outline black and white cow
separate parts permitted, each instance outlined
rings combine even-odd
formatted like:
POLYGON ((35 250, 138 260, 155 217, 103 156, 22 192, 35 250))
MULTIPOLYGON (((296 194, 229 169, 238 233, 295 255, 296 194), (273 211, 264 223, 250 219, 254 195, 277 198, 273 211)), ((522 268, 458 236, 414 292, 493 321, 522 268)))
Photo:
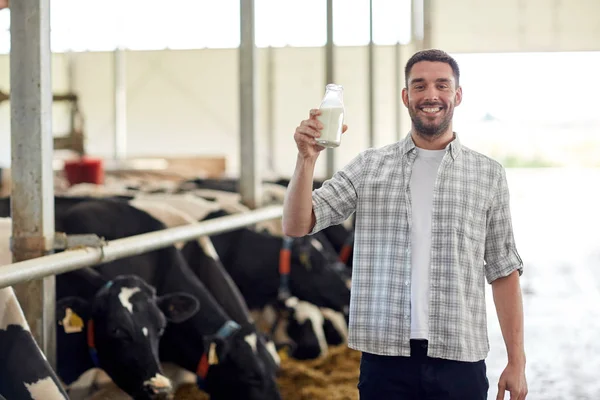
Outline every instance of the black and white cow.
POLYGON ((60 378, 68 385, 74 382, 86 371, 92 368, 100 368, 106 372, 116 385, 135 399, 166 399, 172 392, 171 382, 163 375, 158 354, 160 339, 168 323, 181 323, 195 314, 199 307, 198 301, 192 296, 182 293, 174 293, 160 297, 156 296, 155 289, 135 275, 124 275, 108 280, 92 269, 86 268, 57 276, 57 367, 60 378))
POLYGON ((0 318, 0 395, 7 399, 42 400, 64 400, 68 398, 56 374, 52 369, 34 339, 25 320, 12 288, 0 289, 0 305, 3 309, 0 318))
MULTIPOLYGON (((278 298, 281 280, 279 268, 283 239, 266 233, 247 228, 212 236, 211 241, 220 260, 242 294, 250 309, 255 310, 264 310, 267 315, 270 307, 272 318, 264 318, 255 312, 255 318, 261 320, 259 325, 273 334, 273 338, 278 347, 287 346, 292 357, 300 359, 316 358, 327 354, 329 344, 337 345, 343 343, 347 337, 347 329, 345 313, 349 300, 348 276, 344 276, 344 271, 339 272, 336 256, 330 249, 326 249, 316 238, 311 237, 296 239, 290 255, 291 261, 289 284, 291 294, 298 299, 283 302, 278 298)), ((192 270, 200 276, 205 269, 201 246, 194 241, 186 244, 182 251, 192 270)), ((225 211, 218 211, 208 215, 208 219, 225 215, 225 211)))
MULTIPOLYGON (((245 300, 234 282, 223 266, 215 249, 209 237, 201 237, 187 244, 186 251, 193 249, 193 253, 190 258, 194 265, 192 269, 196 275, 214 297, 217 302, 233 320, 246 330, 257 335, 257 351, 262 360, 267 364, 274 378, 279 367, 280 361, 275 345, 269 336, 259 331, 255 325, 245 300)), ((197 219, 202 219, 212 211, 219 209, 218 205, 192 196, 184 195, 154 195, 150 196, 140 196, 130 202, 133 206, 148 213, 169 228, 197 223, 197 219)))
MULTIPOLYGON (((236 398, 259 399, 280 399, 280 394, 272 372, 261 357, 257 346, 258 338, 251 326, 242 327, 228 315, 189 267, 182 255, 174 246, 100 265, 94 268, 110 280, 121 274, 136 274, 156 288, 158 296, 181 291, 197 298, 201 306, 199 311, 190 319, 180 324, 167 326, 160 344, 160 357, 162 362, 172 362, 199 375, 206 390, 214 400, 236 398)), ((67 234, 93 233, 111 240, 164 229, 164 225, 146 213, 120 201, 104 200, 91 200, 74 205, 64 215, 61 222, 62 228, 67 234)))
MULTIPOLYGON (((279 263, 281 251, 283 247, 283 239, 264 232, 258 232, 249 228, 244 228, 211 236, 211 240, 225 268, 239 288, 250 309, 260 309, 271 303, 277 297, 280 284, 279 263)), ((347 314, 350 298, 349 275, 335 264, 335 256, 331 259, 324 250, 322 243, 313 236, 294 239, 292 244, 290 277, 289 282, 291 293, 301 300, 307 301, 319 307, 326 307, 347 314)), ((208 214, 206 220, 227 215, 223 210, 208 214)), ((189 262, 193 264, 193 254, 188 253, 184 247, 184 253, 189 262)))
MULTIPOLYGON (((0 398, 34 400, 64 400, 68 398, 56 374, 51 367, 32 336, 27 322, 12 287, 0 289, 0 398)), ((12 264, 12 254, 9 249, 8 244, 12 228, 11 219, 1 218, 0 223, 0 265, 12 264)))

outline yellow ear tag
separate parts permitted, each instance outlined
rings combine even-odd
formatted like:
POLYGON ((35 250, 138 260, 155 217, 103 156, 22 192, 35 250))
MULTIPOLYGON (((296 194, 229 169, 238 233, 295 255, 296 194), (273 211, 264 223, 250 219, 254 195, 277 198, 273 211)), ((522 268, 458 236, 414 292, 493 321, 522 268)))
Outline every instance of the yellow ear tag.
POLYGON ((299 256, 300 261, 304 266, 306 269, 311 270, 312 268, 312 266, 310 260, 310 254, 307 252, 301 252, 299 256))
POLYGON ((214 342, 210 344, 210 345, 208 357, 208 361, 209 365, 214 365, 218 364, 219 361, 216 352, 216 346, 214 342))
POLYGON ((66 334, 75 333, 79 333, 83 331, 84 324, 82 319, 74 312, 73 312, 71 308, 66 308, 65 313, 65 318, 61 321, 66 334))
POLYGON ((277 353, 279 356, 281 362, 286 361, 289 359, 289 352, 284 346, 277 351, 277 353))

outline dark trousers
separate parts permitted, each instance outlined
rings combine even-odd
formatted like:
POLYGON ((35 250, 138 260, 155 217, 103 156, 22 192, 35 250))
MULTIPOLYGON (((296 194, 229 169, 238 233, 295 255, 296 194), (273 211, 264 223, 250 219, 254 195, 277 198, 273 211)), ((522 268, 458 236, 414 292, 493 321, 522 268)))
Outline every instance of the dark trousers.
POLYGON ((360 364, 360 376, 358 385, 360 400, 377 400, 381 399, 390 400, 487 400, 487 395, 489 384, 486 374, 486 366, 484 360, 476 362, 463 362, 427 357, 427 340, 411 340, 411 357, 389 356, 381 356, 363 352, 360 364))

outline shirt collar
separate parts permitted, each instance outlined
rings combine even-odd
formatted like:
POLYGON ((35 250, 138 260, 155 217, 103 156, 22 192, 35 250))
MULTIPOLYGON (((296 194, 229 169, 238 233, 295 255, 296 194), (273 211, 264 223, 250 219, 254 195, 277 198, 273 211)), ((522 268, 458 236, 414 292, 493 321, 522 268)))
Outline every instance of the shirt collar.
MULTIPOLYGON (((446 148, 450 153, 454 161, 459 156, 462 150, 462 146, 456 132, 454 132, 454 139, 450 142, 446 148)), ((404 155, 416 148, 410 132, 406 136, 400 143, 401 154, 404 155)))

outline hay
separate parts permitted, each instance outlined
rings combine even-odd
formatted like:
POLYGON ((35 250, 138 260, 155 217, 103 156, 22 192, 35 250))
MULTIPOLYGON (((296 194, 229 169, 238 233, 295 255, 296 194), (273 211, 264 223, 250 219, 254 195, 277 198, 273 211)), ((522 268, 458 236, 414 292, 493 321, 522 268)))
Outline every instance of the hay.
MULTIPOLYGON (((277 379, 283 400, 358 400, 358 391, 356 387, 359 375, 360 353, 350 349, 345 345, 335 347, 330 347, 328 355, 319 359, 303 361, 282 357, 281 370, 277 379)), ((205 400, 210 399, 208 395, 201 391, 193 384, 184 384, 178 388, 174 397, 175 400, 205 400)))
POLYGON ((358 392, 356 386, 359 374, 360 352, 354 351, 344 345, 330 348, 329 354, 325 357, 314 360, 302 361, 291 359, 282 360, 280 375, 278 380, 283 400, 358 400, 358 392))
POLYGON ((209 395, 199 389, 195 384, 191 383, 187 383, 181 385, 178 387, 174 396, 174 400, 208 400, 210 399, 209 395))

